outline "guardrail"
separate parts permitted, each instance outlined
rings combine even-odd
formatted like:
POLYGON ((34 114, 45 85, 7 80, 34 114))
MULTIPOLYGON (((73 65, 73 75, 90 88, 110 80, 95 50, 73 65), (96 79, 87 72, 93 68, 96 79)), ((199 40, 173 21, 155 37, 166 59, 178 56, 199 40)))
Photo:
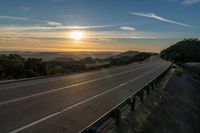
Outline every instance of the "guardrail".
POLYGON ((124 109, 126 106, 130 106, 130 110, 133 111, 135 111, 136 106, 138 98, 139 98, 139 101, 143 102, 144 98, 145 90, 146 92, 146 94, 149 95, 151 91, 155 89, 157 87, 158 83, 167 73, 170 69, 171 68, 171 64, 170 64, 167 69, 163 71, 163 72, 147 83, 142 87, 138 89, 132 94, 120 103, 106 113, 102 116, 87 127, 79 132, 82 133, 96 133, 101 126, 111 118, 115 120, 115 125, 118 129, 120 126, 120 121, 121 113, 124 109))

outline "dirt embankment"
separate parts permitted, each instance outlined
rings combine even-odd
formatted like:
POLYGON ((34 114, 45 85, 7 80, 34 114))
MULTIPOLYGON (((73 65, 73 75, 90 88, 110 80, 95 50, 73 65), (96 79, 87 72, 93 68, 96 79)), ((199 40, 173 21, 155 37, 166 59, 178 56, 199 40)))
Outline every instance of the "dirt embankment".
POLYGON ((199 133, 200 129, 200 80, 195 78, 192 73, 185 70, 177 70, 173 69, 171 72, 171 76, 168 75, 168 83, 166 80, 162 81, 156 90, 151 93, 151 95, 146 98, 143 104, 139 104, 135 112, 129 112, 123 115, 120 129, 117 129, 112 126, 113 128, 108 129, 106 132, 113 133, 154 133, 199 133))

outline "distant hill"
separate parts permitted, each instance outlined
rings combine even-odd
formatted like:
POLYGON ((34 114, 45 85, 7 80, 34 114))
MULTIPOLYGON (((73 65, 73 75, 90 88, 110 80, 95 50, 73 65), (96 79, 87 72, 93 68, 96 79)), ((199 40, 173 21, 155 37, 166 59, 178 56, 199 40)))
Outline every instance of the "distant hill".
POLYGON ((51 61, 64 62, 71 62, 75 61, 71 58, 65 57, 58 57, 51 60, 51 61))
MULTIPOLYGON (((0 80, 18 79, 23 78, 35 77, 40 76, 44 76, 56 74, 60 74, 72 72, 82 72, 95 69, 106 68, 113 66, 120 65, 124 65, 129 64, 135 62, 143 61, 144 60, 152 55, 151 53, 146 53, 140 52, 139 54, 135 54, 138 52, 129 51, 128 52, 122 53, 117 56, 114 56, 118 58, 109 58, 111 57, 104 58, 100 58, 86 57, 79 60, 75 60, 71 58, 64 56, 60 57, 56 55, 64 55, 61 53, 44 53, 40 54, 36 53, 28 53, 22 52, 32 58, 26 58, 23 56, 18 54, 12 53, 14 54, 8 54, 8 52, 3 53, 1 54, 0 52, 0 80), (48 59, 52 58, 54 59, 48 60, 41 57, 46 57, 44 56, 48 56, 48 59), (43 56, 38 58, 38 55, 42 55, 43 56)), ((88 53, 84 55, 84 56, 88 54, 88 53)))
POLYGON ((121 53, 113 56, 110 58, 116 58, 129 57, 133 57, 138 54, 140 53, 137 51, 128 51, 123 53, 121 53))
POLYGON ((46 61, 54 60, 55 62, 55 59, 63 60, 65 58, 68 60, 67 58, 70 58, 74 60, 80 60, 87 57, 98 58, 102 59, 107 58, 108 58, 117 54, 119 54, 119 52, 89 52, 91 51, 85 52, 28 52, 12 51, 0 51, 0 54, 4 54, 8 55, 14 53, 18 54, 24 57, 25 58, 41 58, 46 61))
POLYGON ((142 52, 129 51, 124 53, 123 53, 113 57, 109 58, 110 64, 113 65, 122 65, 129 64, 133 62, 139 62, 144 60, 148 58, 153 55, 152 53, 142 52))
POLYGON ((160 54, 161 58, 172 61, 177 62, 200 62, 200 40, 196 39, 186 39, 184 40, 179 42, 162 51, 161 52, 160 54))
POLYGON ((83 63, 86 64, 95 63, 94 59, 91 57, 87 57, 86 58, 79 60, 83 63))

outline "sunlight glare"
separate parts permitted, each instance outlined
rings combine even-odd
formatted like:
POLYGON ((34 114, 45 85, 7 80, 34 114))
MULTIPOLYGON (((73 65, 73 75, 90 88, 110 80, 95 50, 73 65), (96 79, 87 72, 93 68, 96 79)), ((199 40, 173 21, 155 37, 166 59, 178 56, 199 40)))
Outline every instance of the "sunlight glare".
POLYGON ((84 33, 79 31, 75 31, 70 33, 70 38, 74 40, 82 40, 84 37, 84 33))

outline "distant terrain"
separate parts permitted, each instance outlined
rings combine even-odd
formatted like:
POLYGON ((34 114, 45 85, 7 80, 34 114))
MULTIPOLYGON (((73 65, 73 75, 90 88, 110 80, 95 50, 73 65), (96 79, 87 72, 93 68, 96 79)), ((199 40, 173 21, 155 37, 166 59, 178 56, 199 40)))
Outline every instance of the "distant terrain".
POLYGON ((35 77, 41 76, 45 76, 59 74, 75 73, 80 72, 88 71, 96 69, 111 67, 112 66, 125 65, 133 62, 142 61, 153 55, 152 53, 148 53, 135 51, 127 51, 127 52, 116 54, 118 53, 106 53, 102 52, 96 53, 80 53, 75 55, 75 53, 71 54, 67 53, 46 53, 18 52, 14 53, 10 52, 1 52, 0 57, 0 80, 19 79, 35 77))
POLYGON ((28 52, 12 51, 0 51, 0 55, 2 54, 6 54, 6 55, 15 53, 16 54, 20 55, 25 58, 41 58, 46 61, 58 59, 70 58, 74 60, 79 60, 87 57, 98 58, 107 58, 118 54, 121 52, 28 52))
POLYGON ((111 58, 115 58, 126 57, 132 57, 140 53, 139 51, 128 51, 126 52, 117 54, 111 57, 111 58))

